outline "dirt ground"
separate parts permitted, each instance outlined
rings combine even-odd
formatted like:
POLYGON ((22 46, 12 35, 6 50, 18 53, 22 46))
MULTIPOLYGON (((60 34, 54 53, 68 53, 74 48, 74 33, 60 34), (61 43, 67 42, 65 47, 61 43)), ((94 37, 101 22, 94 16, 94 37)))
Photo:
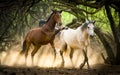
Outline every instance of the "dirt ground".
POLYGON ((73 69, 68 68, 70 69, 66 68, 47 68, 33 67, 16 67, 4 66, 0 66, 0 75, 120 75, 120 66, 102 66, 98 68, 94 69, 96 68, 90 70, 84 69, 80 70, 80 69, 73 68, 73 69))
POLYGON ((25 58, 23 56, 19 55, 20 50, 21 52, 22 44, 20 45, 21 44, 12 47, 10 50, 3 52, 0 53, 0 64, 1 62, 0 69, 0 75, 120 75, 120 66, 115 66, 105 65, 104 62, 103 57, 102 59, 101 54, 102 52, 106 59, 106 54, 104 49, 102 45, 94 39, 95 41, 92 42, 90 47, 88 47, 88 55, 89 63, 91 67, 91 69, 89 70, 84 67, 81 71, 81 69, 79 69, 79 67, 82 62, 84 58, 82 53, 81 50, 75 50, 73 54, 73 60, 72 58, 73 64, 72 66, 69 56, 70 50, 66 51, 65 55, 64 53, 65 61, 65 66, 63 68, 59 68, 61 61, 62 60, 60 55, 59 52, 60 45, 61 43, 58 38, 56 39, 55 40, 55 47, 57 51, 58 49, 57 54, 56 60, 57 61, 53 62, 53 50, 49 44, 42 47, 39 50, 36 54, 34 58, 35 61, 34 62, 36 67, 31 66, 31 58, 30 53, 33 48, 33 47, 30 48, 29 55, 27 61, 27 65, 25 66, 23 66, 25 61, 24 62, 25 58), (74 65, 74 69, 73 67, 74 65))

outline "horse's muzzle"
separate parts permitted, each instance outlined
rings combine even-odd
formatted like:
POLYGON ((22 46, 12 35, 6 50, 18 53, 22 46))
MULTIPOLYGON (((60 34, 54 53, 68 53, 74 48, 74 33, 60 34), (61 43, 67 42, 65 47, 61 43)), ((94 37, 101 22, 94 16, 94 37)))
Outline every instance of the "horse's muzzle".
POLYGON ((90 38, 93 38, 94 36, 95 35, 90 35, 90 38))

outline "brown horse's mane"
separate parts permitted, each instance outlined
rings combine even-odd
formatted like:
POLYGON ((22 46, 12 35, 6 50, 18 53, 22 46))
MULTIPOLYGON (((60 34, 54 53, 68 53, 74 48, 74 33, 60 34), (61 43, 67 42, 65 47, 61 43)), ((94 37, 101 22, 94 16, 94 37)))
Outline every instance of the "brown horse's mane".
POLYGON ((54 12, 53 11, 47 20, 46 23, 49 21, 54 12))

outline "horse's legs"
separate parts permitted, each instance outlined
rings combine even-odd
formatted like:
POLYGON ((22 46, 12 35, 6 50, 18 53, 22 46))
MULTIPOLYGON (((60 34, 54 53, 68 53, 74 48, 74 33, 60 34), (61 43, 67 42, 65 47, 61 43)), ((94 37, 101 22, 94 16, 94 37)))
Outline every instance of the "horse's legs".
POLYGON ((64 67, 64 61, 63 52, 66 51, 67 47, 67 44, 64 42, 62 45, 62 46, 60 50, 60 54, 62 58, 62 62, 61 66, 64 67))
POLYGON ((32 65, 34 65, 34 56, 35 54, 41 46, 35 46, 34 49, 31 54, 32 61, 32 65))
POLYGON ((72 61, 72 66, 74 66, 73 61, 72 60, 74 51, 73 48, 69 48, 71 49, 69 56, 70 56, 71 63, 72 61))
POLYGON ((53 47, 54 55, 54 62, 56 58, 56 50, 53 42, 54 41, 50 42, 52 49, 53 47))
POLYGON ((26 42, 26 46, 25 57, 25 64, 27 64, 27 61, 28 51, 31 44, 30 42, 26 42))
POLYGON ((88 60, 87 51, 87 47, 86 49, 86 55, 85 59, 86 57, 86 61, 88 68, 89 70, 90 68, 90 66, 88 60))
POLYGON ((80 65, 80 69, 82 69, 86 62, 89 70, 90 68, 88 61, 87 52, 87 47, 84 51, 83 49, 84 59, 83 63, 80 65))
POLYGON ((86 60, 86 54, 83 48, 82 52, 83 50, 84 59, 83 63, 80 65, 80 69, 82 69, 85 64, 86 60))
POLYGON ((61 68, 62 67, 64 67, 64 61, 63 52, 64 51, 60 50, 60 54, 62 58, 61 68))

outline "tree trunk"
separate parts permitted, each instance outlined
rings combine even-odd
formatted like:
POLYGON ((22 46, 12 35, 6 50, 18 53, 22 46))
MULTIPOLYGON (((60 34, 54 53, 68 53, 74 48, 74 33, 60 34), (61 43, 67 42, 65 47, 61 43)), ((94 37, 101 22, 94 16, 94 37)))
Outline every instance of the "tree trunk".
POLYGON ((104 35, 103 31, 102 33, 100 29, 96 27, 95 30, 95 32, 101 41, 106 51, 108 58, 109 59, 111 60, 107 60, 104 62, 109 63, 113 65, 115 64, 115 60, 114 62, 115 58, 115 54, 114 56, 112 48, 104 35), (107 61, 109 62, 106 62, 107 61))
POLYGON ((116 43, 116 49, 117 49, 115 62, 117 62, 114 64, 119 65, 120 65, 120 43, 118 35, 118 33, 115 26, 116 26, 113 19, 110 9, 108 5, 105 5, 105 7, 107 15, 108 18, 110 23, 111 29, 113 33, 114 38, 116 43))

